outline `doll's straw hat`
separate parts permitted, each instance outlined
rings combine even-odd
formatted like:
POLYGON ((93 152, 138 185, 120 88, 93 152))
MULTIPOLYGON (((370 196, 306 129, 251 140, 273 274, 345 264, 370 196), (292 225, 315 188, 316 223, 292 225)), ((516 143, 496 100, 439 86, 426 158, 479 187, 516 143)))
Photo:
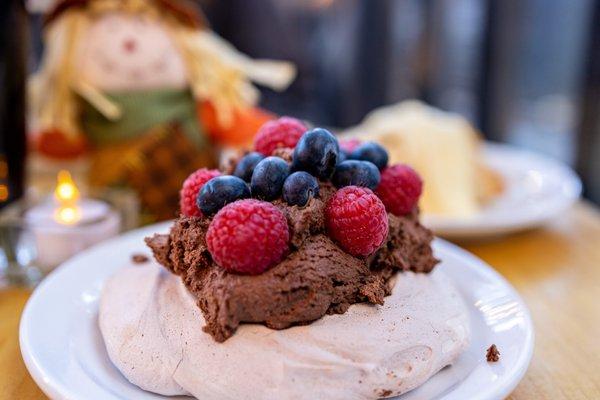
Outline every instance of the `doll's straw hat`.
MULTIPOLYGON (((110 2, 117 6, 120 4, 125 7, 137 7, 141 8, 149 6, 153 6, 176 19, 181 23, 192 28, 202 28, 207 26, 206 19, 197 4, 190 0, 114 0, 110 2)), ((44 23, 49 24, 61 16, 65 11, 77 8, 83 9, 89 7, 92 3, 107 2, 104 0, 58 0, 49 8, 44 23)))

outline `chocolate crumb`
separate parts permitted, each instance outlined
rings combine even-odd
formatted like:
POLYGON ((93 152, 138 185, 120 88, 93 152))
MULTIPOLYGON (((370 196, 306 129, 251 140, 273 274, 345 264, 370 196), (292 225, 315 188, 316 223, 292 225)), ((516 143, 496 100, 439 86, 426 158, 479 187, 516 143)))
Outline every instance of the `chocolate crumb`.
POLYGON ((493 344, 487 349, 486 356, 486 360, 489 362, 495 362, 499 361, 500 352, 498 350, 495 344, 493 344))
POLYGON ((219 166, 219 170, 225 175, 232 175, 240 159, 244 157, 249 152, 244 150, 240 150, 229 154, 225 154, 219 166))
POLYGON ((284 159, 286 162, 291 163, 293 158, 293 152, 294 150, 290 148, 278 148, 274 150, 272 155, 284 159))
POLYGON ((145 263, 149 261, 149 259, 146 255, 138 253, 137 254, 133 254, 131 257, 132 262, 136 264, 141 264, 145 263))

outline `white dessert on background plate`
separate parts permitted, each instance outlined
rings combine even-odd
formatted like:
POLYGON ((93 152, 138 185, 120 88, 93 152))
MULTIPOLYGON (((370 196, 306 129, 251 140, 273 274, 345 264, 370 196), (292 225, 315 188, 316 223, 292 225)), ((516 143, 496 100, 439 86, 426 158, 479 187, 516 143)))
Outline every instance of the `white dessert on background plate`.
POLYGON ((469 344, 470 332, 467 311, 459 295, 445 275, 438 268, 429 274, 401 273, 396 275, 392 294, 387 297, 383 306, 353 304, 344 315, 328 315, 306 326, 298 326, 283 330, 273 330, 259 324, 243 324, 235 335, 223 343, 219 343, 202 330, 204 319, 201 312, 179 278, 155 263, 126 267, 110 279, 104 287, 100 304, 99 324, 110 359, 130 382, 145 390, 165 395, 187 394, 203 399, 314 399, 317 392, 321 399, 368 399, 397 396, 419 386, 444 367, 451 364, 469 344))
POLYGON ((482 140, 476 129, 463 117, 458 114, 443 111, 416 100, 408 100, 395 104, 379 108, 368 114, 360 124, 345 131, 344 137, 358 138, 363 141, 374 141, 383 145, 388 151, 391 163, 405 163, 411 165, 421 176, 425 183, 422 197, 419 204, 424 214, 462 218, 474 215, 487 203, 499 195, 503 189, 502 177, 485 164, 482 154, 482 140))

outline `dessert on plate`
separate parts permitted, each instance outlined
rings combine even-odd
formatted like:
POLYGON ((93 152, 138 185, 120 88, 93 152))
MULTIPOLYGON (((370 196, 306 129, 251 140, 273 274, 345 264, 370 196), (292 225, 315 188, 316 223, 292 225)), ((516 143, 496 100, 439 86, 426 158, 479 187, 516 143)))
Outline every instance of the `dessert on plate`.
POLYGON ((410 164, 423 178, 426 183, 420 204, 422 211, 426 214, 454 217, 466 217, 474 215, 484 206, 502 193, 504 184, 501 176, 485 164, 481 153, 482 139, 473 126, 462 116, 440 110, 417 101, 411 100, 380 108, 367 115, 361 124, 346 131, 344 136, 374 141, 386 147, 389 153, 391 162, 402 162, 410 164))
POLYGON ((106 283, 101 296, 99 324, 110 359, 128 380, 142 389, 165 395, 190 395, 204 399, 373 399, 397 396, 423 384, 440 369, 453 363, 470 342, 469 322, 465 306, 450 281, 439 269, 431 247, 432 233, 418 222, 418 201, 424 184, 418 174, 406 164, 390 165, 387 150, 374 142, 340 142, 324 128, 307 129, 299 120, 287 117, 266 123, 257 134, 254 151, 244 154, 224 171, 200 169, 188 177, 181 190, 181 214, 167 234, 156 234, 146 240, 157 262, 137 263, 121 270, 106 283))

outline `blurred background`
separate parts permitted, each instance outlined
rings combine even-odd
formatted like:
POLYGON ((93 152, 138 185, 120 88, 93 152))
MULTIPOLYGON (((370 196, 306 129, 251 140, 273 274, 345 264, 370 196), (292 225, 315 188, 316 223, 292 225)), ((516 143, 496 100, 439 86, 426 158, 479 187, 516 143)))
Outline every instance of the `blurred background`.
MULTIPOLYGON (((211 29, 250 57, 289 60, 296 65, 299 73, 289 89, 277 92, 258 85, 262 93, 260 107, 278 114, 294 115, 320 125, 343 128, 358 124, 372 109, 406 99, 420 99, 443 110, 462 113, 487 139, 510 143, 552 156, 574 167, 583 179, 585 197, 600 203, 600 12, 600 0, 523 0, 517 1, 441 0, 199 0, 194 2, 202 8, 211 29)), ((0 204, 6 204, 10 198, 18 198, 23 192, 25 139, 9 132, 24 130, 25 88, 27 76, 39 70, 45 47, 43 36, 44 17, 41 10, 47 10, 53 0, 32 0, 26 9, 22 0, 3 1, 0 17, 0 85, 2 92, 0 103, 0 204)))
POLYGON ((600 0, 376 0, 205 0, 202 4, 214 29, 242 51, 252 56, 292 60, 299 67, 299 76, 290 89, 282 94, 264 91, 263 104, 276 112, 301 116, 318 124, 344 127, 358 123, 370 111, 377 107, 410 98, 419 98, 444 110, 457 112, 468 118, 488 139, 517 144, 558 158, 575 167, 584 180, 586 196, 600 203, 600 0))

